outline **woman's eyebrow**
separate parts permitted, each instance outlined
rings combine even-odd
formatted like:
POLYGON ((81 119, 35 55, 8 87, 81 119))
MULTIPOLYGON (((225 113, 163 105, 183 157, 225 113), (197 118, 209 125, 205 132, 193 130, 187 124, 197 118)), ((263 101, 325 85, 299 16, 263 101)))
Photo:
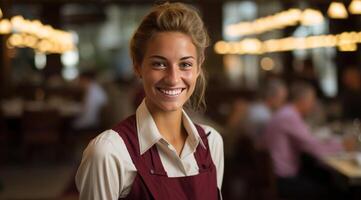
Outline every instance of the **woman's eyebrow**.
MULTIPOLYGON (((166 60, 168 59, 164 57, 159 55, 151 55, 153 56, 149 56, 149 58, 155 58, 165 60, 166 60)), ((180 60, 195 59, 193 56, 184 56, 186 57, 182 57, 180 60)))
POLYGON ((153 56, 149 56, 149 58, 155 58, 165 60, 167 60, 165 57, 157 55, 151 55, 153 56))
POLYGON ((187 57, 183 57, 179 60, 193 59, 196 59, 192 56, 185 56, 187 57))

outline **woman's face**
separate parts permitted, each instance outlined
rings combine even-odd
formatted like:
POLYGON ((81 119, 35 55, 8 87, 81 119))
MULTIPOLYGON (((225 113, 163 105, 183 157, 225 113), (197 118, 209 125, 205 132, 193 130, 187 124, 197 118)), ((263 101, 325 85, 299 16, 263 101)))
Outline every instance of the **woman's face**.
POLYGON ((200 70, 197 61, 197 53, 196 48, 193 44, 190 37, 185 34, 177 32, 161 32, 155 34, 147 43, 144 57, 141 65, 135 66, 138 74, 143 80, 144 89, 146 94, 146 103, 151 112, 167 112, 180 110, 193 93, 200 70))

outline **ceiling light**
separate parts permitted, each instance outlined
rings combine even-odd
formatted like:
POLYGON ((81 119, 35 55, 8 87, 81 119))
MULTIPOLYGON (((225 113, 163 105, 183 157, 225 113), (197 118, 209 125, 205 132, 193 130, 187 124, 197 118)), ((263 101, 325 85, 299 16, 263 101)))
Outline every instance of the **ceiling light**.
POLYGON ((343 3, 339 2, 332 2, 329 7, 327 12, 330 18, 340 19, 344 19, 348 17, 348 14, 346 9, 343 3))
POLYGON ((303 11, 300 22, 301 22, 301 24, 305 26, 321 24, 324 20, 324 18, 322 14, 319 10, 309 9, 307 9, 303 11))
POLYGON ((348 8, 350 12, 350 13, 355 14, 361 14, 361 0, 353 0, 349 6, 349 8, 348 8))
POLYGON ((12 26, 9 20, 5 19, 1 20, 0 21, 0 34, 9 34, 12 30, 12 26))

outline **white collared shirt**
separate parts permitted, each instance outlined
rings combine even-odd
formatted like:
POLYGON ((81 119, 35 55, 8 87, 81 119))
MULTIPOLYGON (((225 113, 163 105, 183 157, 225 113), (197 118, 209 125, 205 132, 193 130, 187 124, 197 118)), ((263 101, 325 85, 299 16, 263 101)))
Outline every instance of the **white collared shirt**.
MULTIPOLYGON (((92 140, 84 151, 82 160, 76 175, 76 184, 79 192, 81 200, 86 199, 108 200, 122 198, 126 197, 129 193, 137 171, 128 152, 124 142, 117 132, 108 129, 92 140)), ((176 177, 189 176, 198 174, 198 166, 193 153, 194 153, 199 143, 206 149, 193 123, 184 110, 182 121, 188 135, 180 156, 178 156, 175 148, 164 139, 160 133, 156 125, 143 100, 142 104, 138 108, 136 112, 136 118, 140 150, 141 155, 154 145, 157 145, 160 158, 166 172, 169 177, 176 177)), ((217 186, 221 189, 224 167, 223 140, 219 133, 211 127, 205 125, 201 125, 206 133, 211 132, 208 139, 211 156, 217 170, 217 186)))

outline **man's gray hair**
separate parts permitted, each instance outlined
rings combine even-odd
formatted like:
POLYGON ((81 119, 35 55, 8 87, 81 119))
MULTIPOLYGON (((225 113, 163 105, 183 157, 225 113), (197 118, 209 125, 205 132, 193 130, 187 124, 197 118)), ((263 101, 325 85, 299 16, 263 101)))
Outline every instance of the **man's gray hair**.
POLYGON ((305 97, 308 93, 313 92, 315 92, 315 90, 312 85, 306 82, 300 81, 301 82, 296 82, 293 84, 292 85, 290 91, 290 100, 293 101, 297 101, 305 97))
POLYGON ((286 89, 286 86, 284 82, 278 79, 272 79, 268 81, 267 81, 265 85, 263 87, 261 93, 261 98, 265 99, 274 97, 278 95, 279 94, 279 90, 284 89, 286 89))

